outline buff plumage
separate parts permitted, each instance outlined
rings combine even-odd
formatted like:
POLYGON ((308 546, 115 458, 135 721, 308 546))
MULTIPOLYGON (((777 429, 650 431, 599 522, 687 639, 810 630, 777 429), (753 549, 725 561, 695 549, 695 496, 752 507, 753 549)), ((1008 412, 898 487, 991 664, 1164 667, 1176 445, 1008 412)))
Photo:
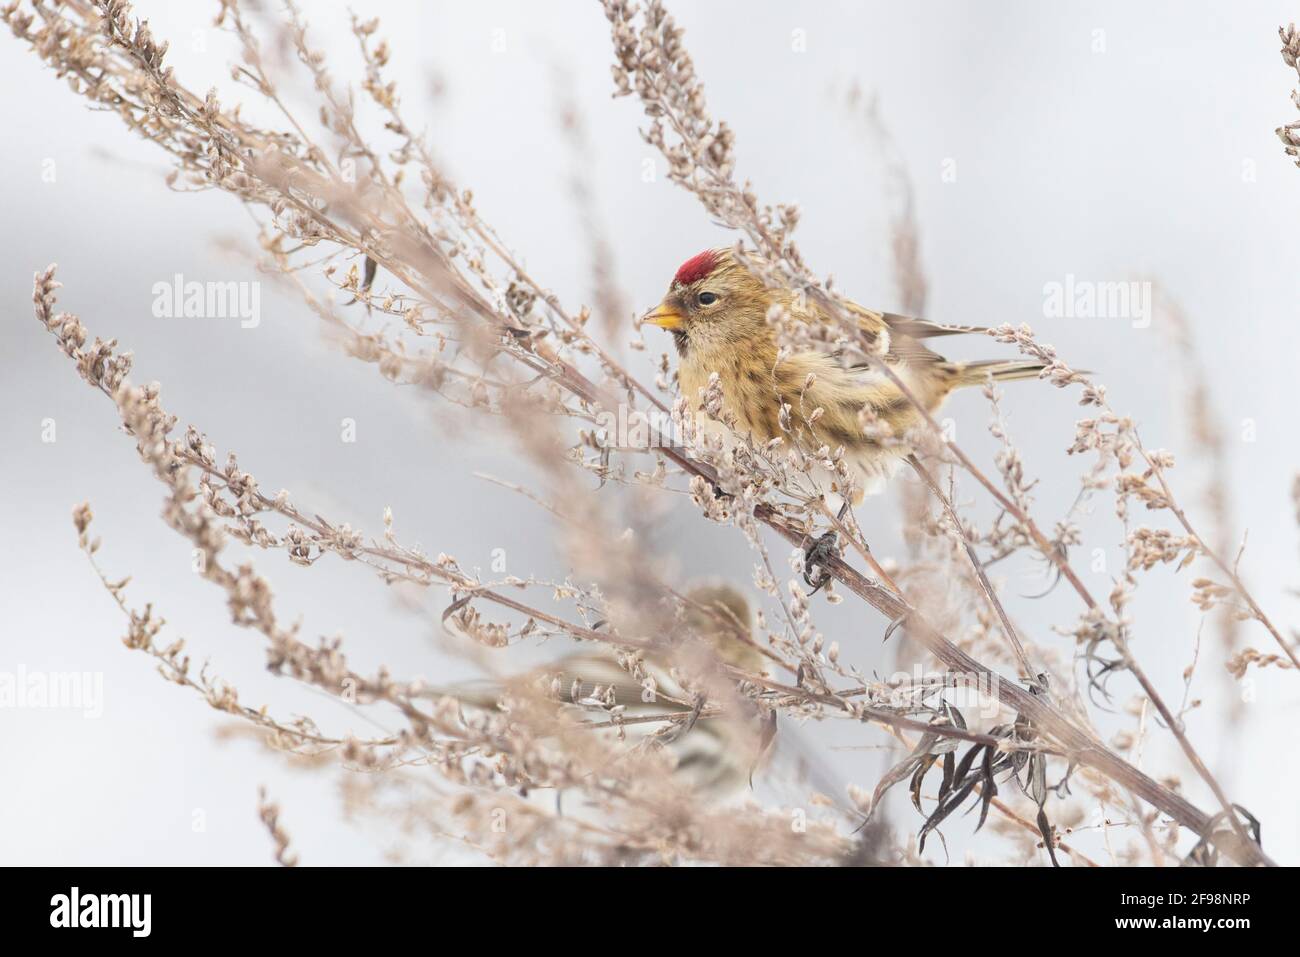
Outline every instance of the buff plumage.
MULTIPOLYGON (((679 356, 679 382, 683 394, 692 404, 716 372, 725 408, 735 416, 737 431, 763 443, 780 436, 812 452, 822 447, 844 447, 861 491, 877 491, 909 448, 899 442, 881 440, 880 433, 900 438, 923 419, 915 404, 885 373, 867 366, 845 366, 838 356, 813 350, 800 351, 779 361, 777 335, 767 316, 778 305, 794 319, 816 324, 831 321, 817 305, 800 301, 786 289, 767 287, 729 248, 703 251, 680 266, 663 300, 644 320, 672 332, 679 356), (781 415, 782 405, 791 407, 784 423, 781 415), (864 423, 874 420, 877 432, 864 428, 864 423)), ((848 303, 851 316, 888 365, 927 412, 934 413, 954 389, 987 382, 1037 377, 1042 364, 1016 361, 950 362, 924 345, 926 338, 985 331, 979 327, 942 325, 867 309, 848 303)))

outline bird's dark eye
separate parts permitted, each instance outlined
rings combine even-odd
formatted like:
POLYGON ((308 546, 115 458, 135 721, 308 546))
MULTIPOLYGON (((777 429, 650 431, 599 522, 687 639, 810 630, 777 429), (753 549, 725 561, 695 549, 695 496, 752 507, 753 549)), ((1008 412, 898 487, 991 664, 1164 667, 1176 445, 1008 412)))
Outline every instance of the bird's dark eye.
POLYGON ((710 305, 717 301, 718 297, 717 295, 711 292, 706 291, 698 294, 697 300, 700 305, 710 305))

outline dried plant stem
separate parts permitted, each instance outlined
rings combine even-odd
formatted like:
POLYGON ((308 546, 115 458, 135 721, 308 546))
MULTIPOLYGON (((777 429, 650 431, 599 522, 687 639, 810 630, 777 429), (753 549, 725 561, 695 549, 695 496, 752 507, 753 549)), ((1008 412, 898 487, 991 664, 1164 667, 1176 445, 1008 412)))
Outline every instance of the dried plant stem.
POLYGON ((1160 467, 1149 458, 1139 445, 1139 449, 1150 467, 1166 500, 1168 508, 1188 535, 1197 541, 1202 552, 1227 578, 1249 609, 1253 617, 1263 625, 1296 669, 1300 669, 1300 660, 1295 649, 1284 637, 1272 621, 1259 605, 1240 577, 1235 566, 1230 566, 1199 534, 1192 525, 1184 509, 1178 505, 1160 467))
MULTIPOLYGON (((669 407, 585 330, 590 312, 569 310, 532 276, 473 207, 472 194, 448 182, 397 110, 397 98, 382 72, 388 48, 368 42, 378 23, 352 21, 366 66, 366 88, 398 144, 392 151, 370 147, 357 129, 351 91, 337 92, 321 55, 309 48, 300 11, 288 3, 288 47, 316 81, 324 128, 338 140, 319 147, 290 114, 266 72, 236 0, 223 0, 223 17, 245 46, 235 79, 267 96, 296 132, 264 130, 178 84, 146 24, 131 18, 124 0, 72 0, 55 7, 36 0, 33 15, 6 10, 5 21, 81 93, 175 156, 190 185, 227 190, 256 211, 264 250, 322 319, 349 333, 353 353, 396 379, 424 360, 432 390, 457 376, 491 393, 464 404, 500 414, 510 435, 553 484, 549 494, 574 563, 562 594, 576 602, 576 614, 551 614, 502 590, 546 584, 532 579, 484 583, 445 555, 434 561, 396 541, 388 514, 384 543, 263 494, 232 457, 224 472, 196 430, 175 442, 156 387, 132 388, 125 380, 130 363, 105 342, 83 350, 85 331, 75 316, 53 315, 53 272, 37 277, 37 314, 89 382, 111 397, 146 461, 169 489, 167 522, 204 549, 231 531, 247 545, 288 552, 290 560, 308 566, 327 552, 365 564, 387 580, 448 587, 454 599, 442 618, 476 623, 479 598, 530 619, 517 636, 562 634, 617 651, 622 671, 637 671, 644 655, 672 652, 660 611, 687 607, 667 584, 637 571, 645 559, 606 534, 605 500, 577 502, 571 464, 620 483, 626 474, 604 439, 584 433, 578 446, 565 447, 572 425, 642 404, 666 413, 669 407), (306 289, 301 252, 324 242, 352 263, 350 279, 332 283, 426 339, 427 353, 410 358, 404 340, 345 321, 306 289), (326 154, 368 162, 360 187, 344 181, 326 154), (405 286, 385 297, 370 293, 377 266, 405 286), (292 523, 283 539, 261 524, 265 512, 292 523), (424 189, 418 206, 407 199, 417 182, 424 189), (585 529, 583 548, 568 544, 585 529), (367 278, 355 278, 363 256, 367 278)), ((638 93, 653 121, 646 138, 668 157, 671 179, 695 193, 715 219, 747 236, 758 252, 752 268, 769 282, 809 296, 844 329, 843 354, 858 352, 917 409, 926 429, 1017 526, 991 560, 1032 545, 1072 584, 1101 633, 1112 631, 1124 662, 1224 811, 1210 817, 1119 755, 1061 709, 1030 664, 1044 653, 1019 633, 990 580, 953 502, 915 458, 914 466, 951 521, 975 575, 958 574, 960 587, 991 607, 1029 687, 1003 679, 925 619, 874 558, 855 521, 843 522, 806 494, 807 450, 791 449, 792 472, 748 444, 724 454, 694 424, 691 395, 679 398, 671 413, 687 434, 681 445, 650 441, 657 469, 648 482, 680 495, 665 479, 689 477, 692 497, 710 520, 736 524, 758 554, 755 583, 780 602, 781 616, 763 652, 797 677, 788 683, 717 661, 708 672, 725 694, 686 689, 649 714, 625 714, 622 702, 589 702, 603 718, 577 724, 550 718, 530 730, 528 701, 477 723, 458 722, 451 697, 429 712, 412 703, 429 695, 421 683, 362 678, 346 668, 338 643, 309 649, 272 612, 269 585, 246 565, 235 573, 213 561, 204 575, 227 591, 238 624, 260 630, 293 677, 332 692, 341 679, 355 682, 369 702, 395 705, 409 722, 402 739, 424 756, 436 749, 451 763, 482 748, 502 761, 465 783, 503 788, 569 787, 653 821, 614 845, 710 859, 753 859, 756 841, 724 840, 702 850, 684 832, 710 822, 662 776, 605 777, 615 759, 595 731, 656 723, 661 744, 693 736, 737 710, 846 718, 1002 751, 1028 752, 1041 835, 1055 847, 1044 809, 1047 755, 1084 765, 1244 864, 1270 864, 1131 654, 1121 602, 1112 595, 1113 623, 1070 566, 1067 531, 1051 539, 1035 525, 1014 464, 999 457, 1005 492, 950 440, 903 380, 856 332, 832 286, 815 281, 790 238, 798 210, 766 207, 734 178, 731 131, 708 117, 693 66, 661 1, 649 0, 639 35, 631 26, 635 8, 623 0, 604 0, 615 38, 619 93, 638 93), (858 572, 837 554, 824 561, 824 572, 917 640, 952 672, 988 680, 998 701, 1015 714, 1015 731, 977 734, 921 697, 901 709, 884 704, 855 666, 840 663, 838 642, 825 649, 797 580, 783 601, 761 524, 807 553, 822 514, 879 579, 858 572), (562 761, 550 761, 536 742, 560 738, 567 744, 562 761)), ((842 858, 844 840, 832 832, 795 847, 755 824, 753 833, 771 837, 770 860, 842 858)), ((1099 389, 1050 355, 1045 374, 1055 385, 1084 384, 1084 403, 1105 407, 1099 389)), ((1131 430, 1120 437, 1142 453, 1188 535, 1204 547, 1168 493, 1159 460, 1147 455, 1131 430)), ((1256 618, 1294 655, 1224 561, 1204 549, 1228 575, 1256 618)), ((466 633, 494 648, 511 643, 510 627, 492 623, 466 633)), ((1047 356, 1031 335, 992 330, 995 338, 1047 356)), ((272 814, 267 822, 282 857, 288 850, 272 814)), ((1158 852, 1151 825, 1137 808, 1144 833, 1158 852)), ((995 636, 981 608, 978 635, 995 636)), ((914 268, 915 245, 897 251, 914 268)), ((984 794, 994 798, 991 760, 984 794)), ((1122 520, 1131 485, 1118 495, 1122 520)), ((666 361, 656 387, 668 389, 666 361)))
POLYGON ((265 788, 259 788, 258 815, 275 845, 275 861, 284 867, 296 867, 299 861, 298 855, 290 850, 290 837, 281 824, 279 818, 279 805, 269 799, 265 788))
MULTIPOLYGON (((958 672, 986 677, 994 687, 1002 703, 1033 722, 1037 727, 1057 740, 1073 759, 1104 774, 1154 807, 1218 846, 1241 865, 1276 865, 1255 842, 1213 829, 1211 816, 1125 761, 1062 715, 1044 699, 999 676, 954 645, 930 625, 908 604, 869 580, 838 558, 829 557, 824 570, 891 620, 905 619, 911 633, 946 666, 958 672)), ((793 544, 807 548, 813 543, 808 536, 776 522, 772 526, 793 544)))
POLYGON ((950 499, 945 495, 914 453, 908 456, 907 461, 945 510, 954 527, 954 533, 959 537, 965 553, 976 576, 985 599, 997 615, 1003 630, 1021 666, 1025 678, 1031 681, 1035 680, 1037 672, 1030 662, 1016 630, 988 578, 983 565, 976 554, 974 548, 963 531, 960 519, 955 510, 950 499))
MULTIPOLYGON (((399 577, 398 568, 419 574, 407 580, 427 584, 432 578, 444 582, 465 596, 487 600, 550 625, 575 638, 641 651, 663 651, 662 642, 588 628, 489 588, 454 570, 430 561, 406 549, 364 543, 359 535, 354 535, 345 548, 336 546, 340 553, 357 560, 372 558, 386 562, 391 567, 375 566, 382 572, 399 577)), ((886 727, 917 731, 1006 749, 1008 741, 955 728, 939 727, 846 699, 865 693, 867 689, 848 689, 833 693, 820 693, 807 688, 788 685, 722 663, 718 667, 730 677, 788 696, 793 700, 830 705, 858 720, 876 722, 886 727)), ((275 512, 324 539, 338 539, 338 527, 319 516, 309 516, 288 501, 287 496, 270 497, 254 487, 242 491, 262 511, 275 512)), ((229 483, 226 474, 197 452, 178 443, 171 449, 177 457, 221 485, 229 483)), ((51 315, 49 293, 55 286, 52 267, 37 275, 38 316, 51 315)), ((87 382, 116 401, 118 395, 131 387, 125 379, 118 382, 115 389, 107 377, 89 376, 87 382)), ((429 716, 415 710, 409 703, 401 699, 392 701, 417 720, 429 721, 429 716)), ((359 675, 349 674, 360 688, 371 684, 359 675)), ((795 535, 773 516, 773 527, 795 535)), ((1054 753, 1050 748, 1026 747, 1021 749, 1054 753)), ((335 739, 319 738, 321 744, 337 744, 335 739)), ((50 329, 58 334, 63 327, 54 324, 50 329)), ((118 593, 113 597, 126 610, 118 593)), ((792 672, 797 669, 784 662, 780 662, 792 672)), ((391 744, 387 739, 371 744, 391 744)))
MULTIPOLYGON (((703 173, 710 185, 706 188, 680 174, 673 177, 734 228, 743 230, 755 243, 775 281, 784 281, 808 296, 848 334, 860 340, 860 352, 872 369, 891 382, 917 411, 927 429, 986 490, 1003 509, 1016 520, 1040 553, 1056 566, 1090 610, 1100 613, 1102 608, 1076 574, 1062 549, 1050 541, 1025 510, 1007 495, 944 433, 932 414, 869 342, 838 300, 813 279, 783 230, 774 236, 770 218, 759 214, 757 200, 734 184, 729 141, 719 129, 725 159, 719 162, 697 161, 691 167, 693 174, 703 173)), ((647 61, 642 50, 656 47, 654 39, 637 49, 624 25, 630 20, 628 7, 614 0, 605 0, 606 13, 613 25, 618 62, 615 73, 622 93, 632 89, 620 71, 637 78, 636 91, 646 105, 649 116, 665 117, 691 156, 707 158, 710 154, 699 145, 695 125, 677 114, 680 109, 705 129, 712 125, 705 114, 702 91, 695 86, 690 61, 679 76, 680 33, 657 0, 650 2, 646 14, 648 25, 642 40, 648 39, 653 25, 676 51, 647 61)), ((1239 842, 1250 841, 1223 792, 1136 661, 1125 650, 1125 662, 1167 722, 1189 760, 1222 805, 1239 842)), ((1087 380, 1038 347, 1053 379, 1061 385, 1087 380)), ((1004 612, 999 616, 1023 666, 1028 667, 1027 658, 1004 612)), ((1090 738, 1059 715, 1055 716, 1075 733, 1090 738)), ((1037 345, 1011 336, 1024 349, 1037 345)), ((978 559, 968 547, 968 557, 978 570, 978 559)), ((1005 330, 994 330, 996 338, 1009 339, 1005 330)), ((882 589, 872 588, 873 599, 883 598, 882 589)), ((890 615, 891 619, 903 617, 903 608, 890 615)), ((947 641, 927 628, 930 638, 947 641)), ((907 609, 909 624, 915 619, 915 612, 907 609)), ((1202 817, 1202 828, 1210 827, 1210 819, 1202 817)), ((788 226, 795 220, 788 216, 781 221, 788 226)), ((661 131, 656 142, 664 150, 661 131)), ((996 602, 990 588, 984 594, 996 602)), ((1160 786, 1148 778, 1144 785, 1160 786)), ((1016 696, 1028 696, 1017 687, 1016 696)))

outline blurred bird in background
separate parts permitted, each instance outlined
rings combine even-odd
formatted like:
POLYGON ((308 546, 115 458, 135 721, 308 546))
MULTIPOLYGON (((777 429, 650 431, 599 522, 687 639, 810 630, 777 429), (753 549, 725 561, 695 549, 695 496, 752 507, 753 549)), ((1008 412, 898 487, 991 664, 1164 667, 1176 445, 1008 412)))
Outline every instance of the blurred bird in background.
POLYGON ((632 657, 607 649, 568 655, 551 664, 502 681, 473 682, 444 690, 465 706, 494 710, 513 693, 545 698, 576 720, 602 720, 611 708, 622 706, 627 749, 657 748, 672 756, 674 779, 707 801, 724 803, 743 795, 781 750, 781 767, 800 783, 829 795, 843 790, 801 744, 794 729, 784 729, 778 737, 776 714, 736 690, 738 680, 718 667, 724 664, 763 678, 767 659, 751 638, 752 614, 746 597, 730 585, 709 583, 687 591, 687 609, 673 643, 670 659, 648 654, 632 657), (664 721, 636 721, 649 716, 666 716, 664 721))
MULTIPOLYGON (((838 354, 805 349, 778 362, 777 332, 768 315, 778 306, 794 319, 815 325, 832 321, 820 307, 783 288, 768 288, 728 247, 701 252, 681 265, 660 305, 643 319, 672 333, 679 356, 679 380, 682 394, 694 408, 712 373, 718 373, 724 408, 735 415, 737 432, 750 434, 757 445, 781 436, 813 454, 823 445, 832 450, 842 446, 859 489, 846 499, 857 505, 865 494, 877 493, 911 450, 901 443, 882 440, 867 426, 879 423, 883 434, 900 439, 922 416, 901 389, 881 371, 866 364, 845 366, 838 354), (783 423, 782 405, 791 406, 783 423)), ((1036 378, 1044 365, 1033 361, 950 362, 924 345, 924 339, 988 331, 975 326, 948 326, 871 310, 848 302, 848 313, 882 358, 928 412, 934 413, 954 389, 997 381, 1036 378)), ((831 476, 833 493, 844 493, 831 476)))

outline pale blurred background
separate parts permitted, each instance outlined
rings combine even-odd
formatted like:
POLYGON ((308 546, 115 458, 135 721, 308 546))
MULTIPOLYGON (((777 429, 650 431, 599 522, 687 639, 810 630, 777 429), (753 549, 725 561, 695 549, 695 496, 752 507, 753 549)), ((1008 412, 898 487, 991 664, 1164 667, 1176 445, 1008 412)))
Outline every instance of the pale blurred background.
MULTIPOLYGON (((189 546, 158 520, 161 495, 103 397, 84 386, 30 313, 31 273, 57 260, 64 308, 136 353, 136 381, 160 380, 168 409, 202 429, 272 491, 284 485, 303 505, 377 534, 386 504, 398 515, 398 536, 487 569, 494 548, 505 549, 510 573, 564 574, 542 514, 517 496, 473 477, 476 470, 526 480, 510 451, 455 435, 414 390, 398 390, 324 342, 309 311, 263 282, 261 324, 153 318, 151 286, 162 279, 251 280, 250 227, 246 212, 225 194, 179 195, 165 188, 166 158, 110 116, 93 112, 7 34, 0 44, 5 149, 0 150, 3 448, 0 668, 103 673, 103 716, 48 709, 0 709, 0 864, 269 863, 270 843, 255 815, 257 785, 268 786, 305 864, 380 862, 387 837, 368 826, 342 825, 336 773, 295 770, 248 740, 218 741, 219 716, 119 644, 124 622, 77 549, 70 508, 90 499, 109 576, 132 575, 131 602, 153 602, 193 654, 241 689, 243 701, 336 714, 340 729, 357 719, 264 673, 261 642, 229 624, 222 595, 189 572, 189 546), (341 419, 357 421, 357 442, 340 442, 341 419)), ((1156 279, 1185 306, 1228 435, 1235 533, 1250 532, 1241 572, 1278 622, 1297 622, 1298 534, 1288 492, 1300 458, 1295 363, 1300 351, 1300 176, 1272 131, 1297 116, 1275 29, 1300 9, 1286 3, 756 3, 673 3, 716 114, 735 129, 739 168, 766 201, 801 204, 800 245, 810 264, 864 304, 897 309, 889 249, 890 185, 862 105, 845 105, 855 84, 876 102, 914 186, 932 320, 975 323, 1026 322, 1077 365, 1097 371, 1116 407, 1137 417, 1147 446, 1178 451, 1177 490, 1193 506, 1203 482, 1183 417, 1184 387, 1162 323, 1044 318, 1043 287, 1048 282, 1156 279)), ((381 16, 407 115, 425 122, 437 155, 531 270, 571 305, 592 301, 590 245, 570 197, 575 158, 560 126, 561 102, 573 101, 593 147, 577 169, 593 196, 630 309, 654 304, 681 259, 733 238, 712 224, 636 133, 644 119, 635 101, 610 99, 608 24, 596 2, 360 2, 358 14, 381 16)), ((1281 863, 1300 862, 1299 774, 1290 758, 1300 691, 1295 674, 1253 670, 1241 724, 1225 725, 1223 656, 1207 625, 1187 728, 1235 798, 1264 822, 1264 847, 1281 863)), ((435 651, 436 615, 411 613, 373 575, 329 559, 307 572, 266 553, 256 558, 287 620, 302 614, 305 637, 341 633, 360 670, 379 664, 437 680, 467 672, 435 651)), ((1005 412, 1032 474, 1041 475, 1036 515, 1048 525, 1070 505, 1082 463, 1064 457, 1077 413, 1070 395, 1034 384, 1006 388, 1005 412)), ((1155 574, 1138 594, 1136 651, 1167 698, 1177 705, 1200 616, 1186 599, 1188 575, 1155 574)), ((182 81, 199 92, 219 83, 225 103, 253 96, 228 84, 231 38, 209 26, 217 4, 139 3, 182 81)), ((752 560, 736 532, 706 526, 682 507, 663 536, 682 582, 709 572, 747 581, 752 560)), ((864 668, 886 667, 877 616, 847 603, 820 619, 864 668)), ((343 4, 308 4, 308 15, 340 81, 359 75, 343 4)), ((1201 808, 1212 803, 1162 730, 1152 727, 1141 765, 1156 776, 1177 775, 1201 808)), ((989 462, 986 410, 974 394, 949 405, 959 442, 989 462)), ((861 516, 879 554, 902 554, 893 496, 871 503, 861 516)), ((1069 640, 1045 633, 1075 612, 1064 590, 1020 619, 1066 657, 1069 640)), ((1112 573, 1122 567, 1119 533, 1104 498, 1079 560, 1103 548, 1112 573)), ((1000 858, 995 835, 969 839, 972 817, 945 826, 955 860, 1000 858)), ((882 751, 831 751, 837 773, 869 789, 879 777, 882 751)), ((883 745, 881 733, 841 727, 808 731, 816 740, 883 745)), ((1243 626, 1242 642, 1276 652, 1261 627, 1243 626)), ((892 820, 901 833, 921 824, 902 800, 892 820)), ((1042 577, 1015 575, 1011 594, 1041 591, 1042 577)), ((666 344, 648 333, 643 369, 666 344)), ((1110 573, 1094 572, 1093 590, 1108 593, 1110 573)), ((1122 679, 1114 687, 1121 708, 1134 688, 1122 679)))

